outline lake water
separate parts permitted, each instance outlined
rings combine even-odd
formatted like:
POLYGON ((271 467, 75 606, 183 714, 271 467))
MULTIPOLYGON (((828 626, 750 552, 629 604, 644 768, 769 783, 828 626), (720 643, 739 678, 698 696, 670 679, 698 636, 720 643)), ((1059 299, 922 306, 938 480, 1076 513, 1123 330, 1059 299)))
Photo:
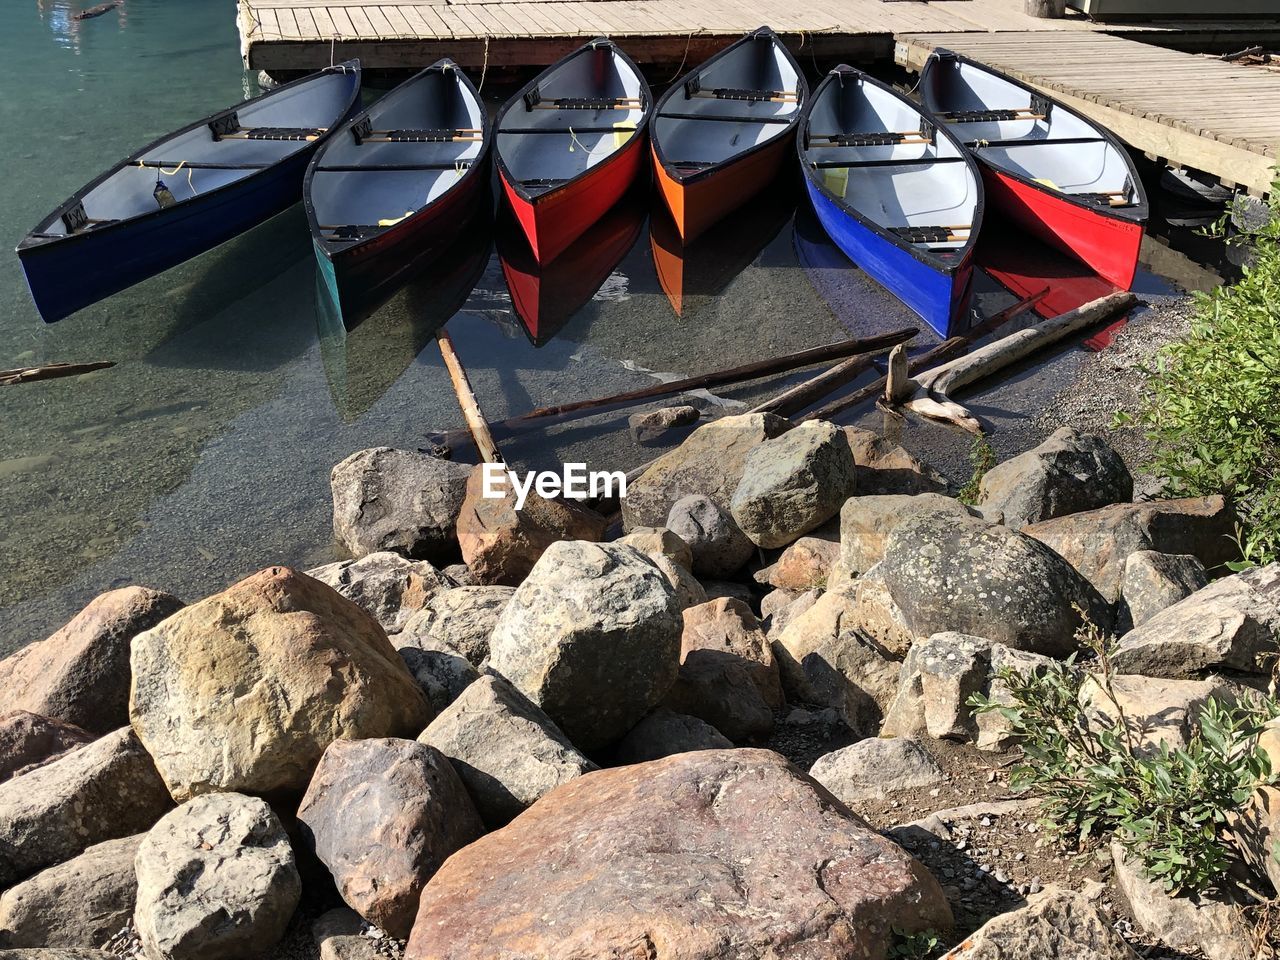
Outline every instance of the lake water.
MULTIPOLYGON (((349 332, 331 322, 317 300, 316 275, 304 216, 298 206, 235 241, 54 325, 42 324, 30 303, 15 255, 0 255, 0 369, 63 361, 114 360, 111 369, 61 380, 0 388, 0 655, 51 632, 97 592, 128 583, 144 583, 194 600, 272 562, 308 567, 333 559, 328 478, 331 466, 355 450, 374 445, 422 447, 463 422, 431 334, 444 319, 490 420, 498 420, 550 403, 598 396, 846 338, 850 329, 889 329, 911 320, 895 300, 864 279, 784 196, 753 211, 673 260, 644 197, 612 215, 579 256, 542 275, 537 330, 530 332, 514 310, 503 267, 520 266, 507 224, 456 250, 447 267, 409 286, 369 320, 349 332)), ((258 92, 255 79, 241 70, 230 0, 128 0, 119 11, 76 24, 65 0, 11 0, 0 15, 0 170, 0 239, 8 250, 48 211, 114 161, 171 129, 258 92)), ((595 468, 628 469, 654 456, 627 436, 625 412, 500 437, 507 458, 524 469, 580 460, 595 468)), ((970 399, 994 427, 997 449, 1009 454, 1034 441, 1024 418, 1049 400, 1078 363, 1079 348, 1071 345, 970 399)), ((961 476, 968 440, 940 430, 912 427, 906 439, 948 473, 961 476)), ((780 389, 801 374, 695 398, 705 409, 736 408, 780 389)), ((1158 270, 1207 282, 1187 260, 1160 248, 1158 270)), ((978 309, 991 313, 1015 299, 981 277, 978 309)), ((1170 284, 1144 273, 1143 292, 1170 293, 1170 284)), ((846 417, 880 423, 876 415, 861 409, 846 417)))

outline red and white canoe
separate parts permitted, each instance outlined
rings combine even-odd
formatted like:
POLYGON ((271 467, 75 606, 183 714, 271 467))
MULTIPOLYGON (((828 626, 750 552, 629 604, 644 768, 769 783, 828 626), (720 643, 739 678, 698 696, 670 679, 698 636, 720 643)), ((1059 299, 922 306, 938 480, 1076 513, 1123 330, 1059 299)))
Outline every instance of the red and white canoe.
POLYGON ((652 101, 649 87, 635 64, 608 39, 595 39, 544 71, 503 106, 497 117, 496 161, 504 192, 539 264, 546 264, 565 250, 624 195, 643 166, 652 101))
POLYGON ((1033 234, 1084 262, 1104 279, 1125 290, 1132 286, 1149 209, 1145 192, 1130 157, 1112 134, 1054 100, 1007 76, 953 52, 939 49, 931 56, 922 73, 920 89, 925 106, 952 129, 972 151, 982 168, 988 201, 1033 234))

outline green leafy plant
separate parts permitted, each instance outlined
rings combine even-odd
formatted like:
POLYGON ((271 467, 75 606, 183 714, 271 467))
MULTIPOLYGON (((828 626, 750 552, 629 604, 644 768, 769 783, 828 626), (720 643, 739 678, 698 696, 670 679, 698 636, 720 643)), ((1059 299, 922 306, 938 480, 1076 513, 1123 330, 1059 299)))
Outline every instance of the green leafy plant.
POLYGON ((1242 546, 1246 562, 1262 564, 1280 559, 1280 403, 1275 402, 1280 393, 1280 180, 1271 197, 1272 221, 1244 243, 1252 248, 1252 261, 1239 283, 1197 296, 1189 336, 1166 346, 1147 369, 1148 389, 1137 418, 1155 447, 1153 468, 1168 479, 1168 492, 1174 496, 1199 496, 1222 492, 1235 500, 1243 525, 1242 546))
POLYGON ((1113 833, 1148 876, 1174 893, 1203 891, 1222 878, 1232 857, 1230 842, 1224 836, 1228 814, 1243 807, 1256 786, 1274 781, 1267 755, 1257 748, 1256 736, 1265 722, 1280 713, 1280 705, 1271 700, 1229 706, 1211 697, 1186 748, 1144 742, 1140 727, 1127 716, 1113 686, 1112 639, 1088 623, 1079 636, 1083 648, 1094 656, 1087 669, 1074 657, 1023 673, 1007 670, 998 675, 1008 692, 999 702, 977 694, 968 701, 978 712, 996 712, 1006 719, 1024 755, 1012 772, 1011 784, 1041 795, 1046 825, 1070 846, 1113 833), (1089 706, 1090 700, 1106 709, 1089 706))
POLYGON ((978 498, 982 479, 990 469, 996 465, 996 454, 986 435, 979 433, 970 448, 969 457, 973 470, 970 478, 957 494, 958 501, 973 506, 978 498))
POLYGON ((891 929, 895 940, 888 950, 887 957, 893 960, 930 960, 938 955, 944 945, 938 933, 932 929, 908 934, 896 926, 891 929))

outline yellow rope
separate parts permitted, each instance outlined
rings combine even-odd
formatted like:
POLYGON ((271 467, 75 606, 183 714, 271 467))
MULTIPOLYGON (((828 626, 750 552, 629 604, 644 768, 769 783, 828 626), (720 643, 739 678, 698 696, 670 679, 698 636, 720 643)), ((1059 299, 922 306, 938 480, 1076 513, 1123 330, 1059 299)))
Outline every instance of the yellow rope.
MULTIPOLYGON (((166 170, 162 167, 157 166, 157 182, 161 175, 170 176, 177 175, 185 166, 188 173, 188 185, 194 195, 195 191, 192 178, 193 176, 193 168, 187 166, 187 160, 181 160, 178 165, 171 170, 166 170)), ((138 160, 139 168, 146 169, 146 165, 144 160, 138 160)))

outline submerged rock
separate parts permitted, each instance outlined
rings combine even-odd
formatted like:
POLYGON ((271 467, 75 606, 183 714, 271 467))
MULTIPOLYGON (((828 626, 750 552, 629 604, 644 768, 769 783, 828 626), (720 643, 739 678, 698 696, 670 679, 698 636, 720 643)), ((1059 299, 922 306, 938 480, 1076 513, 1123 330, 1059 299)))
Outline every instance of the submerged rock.
POLYGON ((703 577, 718 578, 729 576, 741 569, 756 552, 756 547, 726 510, 704 495, 689 495, 674 503, 666 520, 667 526, 690 547, 693 573, 703 577))
POLYGON ((710 750, 593 773, 558 788, 503 829, 490 834, 452 857, 426 887, 405 960, 458 960, 509 955, 548 957, 658 956, 678 960, 723 956, 727 948, 745 956, 802 956, 810 960, 883 956, 895 929, 907 932, 951 927, 951 913, 936 881, 897 845, 881 837, 780 756, 763 750, 710 750))

